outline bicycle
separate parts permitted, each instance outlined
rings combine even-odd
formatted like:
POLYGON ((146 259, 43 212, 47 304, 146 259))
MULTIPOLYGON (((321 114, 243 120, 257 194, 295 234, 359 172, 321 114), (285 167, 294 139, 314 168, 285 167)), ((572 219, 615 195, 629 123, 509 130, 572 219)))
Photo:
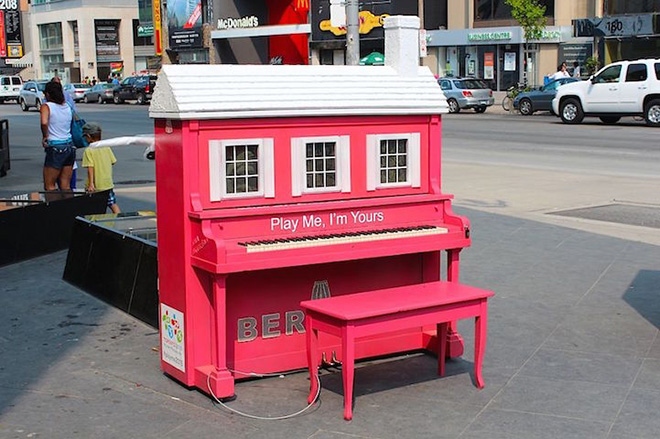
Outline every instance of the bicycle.
POLYGON ((506 90, 506 94, 501 103, 502 107, 505 111, 510 111, 513 107, 513 102, 516 97, 521 93, 525 91, 528 91, 528 87, 520 83, 516 83, 510 87, 506 90))

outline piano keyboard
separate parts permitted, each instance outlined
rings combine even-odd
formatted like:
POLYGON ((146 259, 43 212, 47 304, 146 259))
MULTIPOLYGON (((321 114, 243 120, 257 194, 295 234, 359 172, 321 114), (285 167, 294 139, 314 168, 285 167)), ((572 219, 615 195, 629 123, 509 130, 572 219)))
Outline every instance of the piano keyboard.
POLYGON ((318 236, 305 236, 292 238, 246 242, 239 242, 238 244, 247 248, 247 253, 294 249, 338 244, 368 242, 381 240, 446 234, 449 230, 446 228, 433 226, 417 226, 411 227, 388 229, 374 231, 352 232, 341 233, 318 236))

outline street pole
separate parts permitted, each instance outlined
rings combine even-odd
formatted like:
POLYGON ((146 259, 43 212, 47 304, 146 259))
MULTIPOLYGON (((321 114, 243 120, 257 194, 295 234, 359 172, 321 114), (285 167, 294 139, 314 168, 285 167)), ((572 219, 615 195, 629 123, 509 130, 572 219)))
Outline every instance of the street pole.
POLYGON ((358 65, 360 57, 359 26, 359 0, 347 0, 346 5, 346 21, 347 25, 346 44, 346 65, 358 65))

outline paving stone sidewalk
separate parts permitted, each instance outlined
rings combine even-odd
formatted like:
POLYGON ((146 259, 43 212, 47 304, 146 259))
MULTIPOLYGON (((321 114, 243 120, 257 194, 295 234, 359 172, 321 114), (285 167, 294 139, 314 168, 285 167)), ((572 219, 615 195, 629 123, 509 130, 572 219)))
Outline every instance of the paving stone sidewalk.
MULTIPOLYGON (((466 340, 466 356, 448 363, 448 377, 437 378, 434 357, 417 353, 360 364, 356 373, 356 402, 353 422, 342 421, 341 375, 336 371, 323 371, 321 402, 308 413, 286 421, 257 421, 231 414, 200 393, 186 389, 159 372, 158 332, 60 280, 66 256, 65 251, 0 269, 0 319, 3 329, 0 333, 0 438, 144 438, 185 437, 346 439, 351 438, 411 438, 550 439, 567 438, 656 439, 660 430, 660 247, 476 210, 456 209, 472 220, 474 246, 463 252, 461 281, 497 291, 489 310, 489 337, 484 366, 485 389, 478 391, 472 381, 472 324, 466 320, 458 325, 466 340)), ((305 406, 308 383, 305 372, 283 377, 242 382, 237 385, 238 398, 230 406, 267 417, 294 412, 305 406)))

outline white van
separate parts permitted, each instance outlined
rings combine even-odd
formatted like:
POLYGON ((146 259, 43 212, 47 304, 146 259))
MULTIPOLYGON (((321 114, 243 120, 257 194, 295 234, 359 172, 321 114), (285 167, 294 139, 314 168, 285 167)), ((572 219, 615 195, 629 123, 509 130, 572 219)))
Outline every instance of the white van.
POLYGON ((18 102, 19 93, 23 82, 20 76, 10 76, 0 75, 0 103, 11 100, 18 102))

